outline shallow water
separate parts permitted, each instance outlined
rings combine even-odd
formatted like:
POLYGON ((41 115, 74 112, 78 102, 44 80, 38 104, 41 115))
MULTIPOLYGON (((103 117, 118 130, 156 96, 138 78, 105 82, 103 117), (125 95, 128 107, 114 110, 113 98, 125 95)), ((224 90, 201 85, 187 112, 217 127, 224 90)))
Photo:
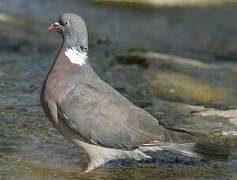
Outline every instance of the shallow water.
POLYGON ((80 174, 80 149, 66 140, 53 128, 44 115, 39 104, 39 94, 42 82, 52 62, 60 43, 59 36, 46 32, 47 25, 63 12, 79 12, 85 17, 88 27, 90 38, 90 59, 97 72, 107 81, 136 104, 146 109, 159 119, 163 123, 175 127, 193 130, 206 134, 211 141, 216 141, 222 144, 237 146, 236 135, 218 136, 218 132, 223 131, 229 132, 237 129, 236 121, 221 117, 204 117, 193 114, 193 109, 185 104, 203 105, 213 108, 222 109, 235 109, 237 104, 236 97, 236 80, 237 76, 236 51, 237 27, 235 20, 237 7, 228 7, 216 9, 182 10, 149 10, 123 9, 114 7, 100 6, 77 0, 67 1, 30 1, 26 0, 18 1, 1 0, 0 5, 0 10, 5 12, 0 15, 0 37, 1 41, 0 48, 0 118, 1 122, 0 131, 0 179, 120 179, 234 179, 237 174, 237 166, 235 161, 223 163, 193 159, 168 153, 158 154, 152 161, 139 163, 127 161, 111 162, 99 169, 88 174, 80 174), (126 51, 132 48, 146 51, 156 51, 199 59, 188 64, 177 61, 169 61, 152 58, 133 57, 126 51), (9 16, 9 14, 19 15, 25 17, 9 16), (146 65, 136 60, 140 58, 146 65), (179 87, 191 87, 185 89, 179 87))

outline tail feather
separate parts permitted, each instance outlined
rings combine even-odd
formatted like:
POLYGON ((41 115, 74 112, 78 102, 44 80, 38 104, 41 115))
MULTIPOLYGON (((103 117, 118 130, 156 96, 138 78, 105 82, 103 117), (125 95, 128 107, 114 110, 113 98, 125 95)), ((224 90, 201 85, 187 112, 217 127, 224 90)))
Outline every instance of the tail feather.
POLYGON ((233 150, 229 148, 222 146, 215 145, 201 142, 195 137, 195 135, 189 132, 182 130, 180 130, 164 128, 165 140, 167 143, 166 145, 162 146, 162 149, 165 150, 176 153, 192 157, 204 159, 214 160, 221 161, 225 161, 229 160, 232 156, 233 150))
POLYGON ((220 161, 228 161, 231 156, 231 152, 229 148, 224 148, 226 147, 219 146, 203 143, 185 143, 183 144, 174 144, 163 147, 161 148, 164 150, 192 157, 203 159, 213 160, 220 161))
POLYGON ((185 130, 166 128, 163 129, 164 135, 164 141, 168 143, 181 143, 179 144, 190 142, 195 142, 197 141, 194 135, 189 132, 185 131, 185 130))

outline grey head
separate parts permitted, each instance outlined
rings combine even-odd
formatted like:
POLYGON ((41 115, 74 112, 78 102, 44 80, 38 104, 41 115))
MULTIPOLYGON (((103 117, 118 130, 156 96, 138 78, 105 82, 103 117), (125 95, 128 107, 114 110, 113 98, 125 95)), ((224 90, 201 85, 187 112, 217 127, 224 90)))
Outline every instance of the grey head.
POLYGON ((52 23, 54 24, 49 25, 48 29, 50 30, 54 30, 56 31, 63 36, 63 41, 64 39, 63 46, 66 48, 74 47, 76 49, 85 52, 89 51, 88 50, 88 38, 86 26, 84 20, 79 16, 75 14, 71 13, 66 13, 62 15, 61 15, 58 22, 52 23))

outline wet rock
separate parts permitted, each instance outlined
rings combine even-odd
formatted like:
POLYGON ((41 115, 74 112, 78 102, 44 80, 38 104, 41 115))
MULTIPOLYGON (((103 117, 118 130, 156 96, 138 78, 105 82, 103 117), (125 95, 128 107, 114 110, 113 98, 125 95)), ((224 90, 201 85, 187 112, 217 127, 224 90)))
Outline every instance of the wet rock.
POLYGON ((177 129, 182 129, 193 133, 196 137, 202 141, 206 141, 206 142, 232 147, 237 147, 236 141, 237 142, 236 130, 237 126, 235 117, 236 109, 228 110, 219 110, 212 108, 207 108, 203 106, 194 106, 186 104, 159 100, 153 100, 153 106, 145 108, 154 115, 160 122, 163 126, 170 127, 177 129))
POLYGON ((237 78, 237 67, 234 68, 230 70, 233 75, 237 78))
POLYGON ((167 100, 174 101, 184 102, 189 103, 197 102, 199 104, 208 104, 213 103, 213 104, 225 101, 229 101, 233 99, 234 98, 236 99, 235 95, 230 91, 228 89, 220 88, 213 88, 207 84, 193 77, 187 75, 175 73, 160 73, 158 72, 151 76, 151 77, 149 89, 150 93, 154 96, 162 97, 167 100))
POLYGON ((199 68, 210 69, 215 68, 217 67, 213 64, 209 64, 204 62, 202 62, 199 60, 188 58, 182 58, 177 56, 155 52, 143 51, 131 50, 126 53, 127 54, 118 55, 117 57, 122 63, 125 62, 124 64, 131 64, 134 62, 138 62, 141 64, 145 64, 147 68, 149 64, 152 64, 159 63, 162 65, 167 65, 171 64, 175 65, 188 66, 195 68, 199 68))
MULTIPOLYGON (((237 107, 237 97, 235 89, 237 84, 235 82, 233 66, 237 66, 233 63, 222 63, 204 62, 197 59, 185 58, 172 55, 154 52, 136 51, 127 51, 129 52, 116 56, 118 59, 118 63, 126 65, 128 69, 133 66, 136 65, 144 68, 142 73, 134 77, 134 79, 126 83, 133 84, 134 81, 140 82, 139 84, 145 87, 146 93, 150 95, 154 98, 155 97, 166 100, 182 102, 192 104, 206 105, 210 107, 226 108, 237 107)), ((121 74, 125 79, 128 75, 128 72, 133 71, 132 69, 121 74)), ((136 88, 135 83, 134 86, 136 88)))
MULTIPOLYGON (((220 40, 212 40, 214 41, 210 43, 207 49, 208 53, 212 56, 217 59, 224 59, 231 60, 235 61, 237 59, 236 46, 234 42, 233 43, 231 39, 227 39, 223 40, 224 39, 220 40)), ((231 34, 230 37, 228 38, 231 38, 231 34)))
POLYGON ((12 23, 15 24, 21 24, 27 22, 23 19, 18 17, 17 19, 15 16, 1 12, 0 13, 0 22, 12 24, 12 23))
POLYGON ((120 55, 119 55, 116 57, 119 62, 120 63, 128 65, 135 64, 136 64, 144 68, 147 68, 149 65, 148 61, 147 60, 147 59, 142 56, 138 54, 138 55, 135 53, 128 53, 130 54, 120 55))
POLYGON ((112 4, 131 6, 153 7, 185 7, 190 6, 199 7, 214 6, 226 4, 233 4, 237 2, 233 0, 217 0, 213 1, 203 0, 173 0, 169 1, 165 0, 90 0, 93 2, 103 4, 112 4))
POLYGON ((99 37, 101 38, 97 38, 96 42, 99 44, 110 44, 111 42, 111 40, 107 37, 99 37))

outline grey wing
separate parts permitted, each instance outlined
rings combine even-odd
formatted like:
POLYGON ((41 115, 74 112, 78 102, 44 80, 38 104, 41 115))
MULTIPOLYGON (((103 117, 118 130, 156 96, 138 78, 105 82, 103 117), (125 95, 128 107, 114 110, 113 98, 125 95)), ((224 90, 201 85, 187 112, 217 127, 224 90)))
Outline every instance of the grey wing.
POLYGON ((71 128, 89 142, 94 144, 98 144, 104 147, 126 149, 133 149, 143 144, 158 140, 163 142, 164 138, 164 128, 160 126, 157 120, 147 112, 134 105, 114 89, 105 83, 103 86, 98 89, 96 85, 85 84, 81 86, 67 95, 64 100, 59 106, 59 114, 69 127, 71 128))

